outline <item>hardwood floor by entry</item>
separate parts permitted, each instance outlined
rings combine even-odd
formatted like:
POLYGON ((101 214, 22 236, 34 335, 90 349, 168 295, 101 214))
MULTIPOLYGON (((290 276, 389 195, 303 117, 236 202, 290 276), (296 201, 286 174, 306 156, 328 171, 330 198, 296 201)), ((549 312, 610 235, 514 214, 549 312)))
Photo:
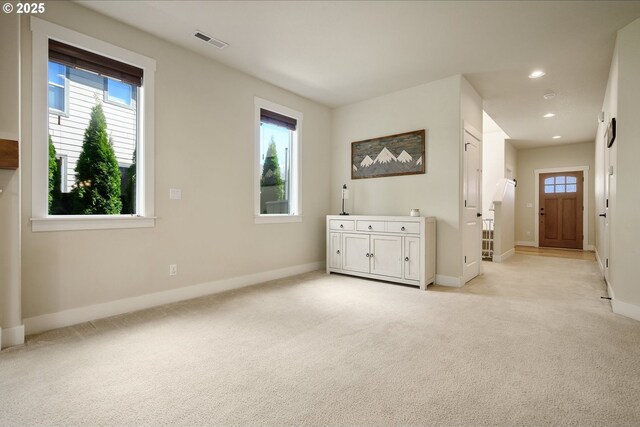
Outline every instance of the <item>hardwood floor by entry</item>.
POLYGON ((571 249, 551 248, 542 248, 523 246, 516 246, 515 249, 516 253, 528 255, 533 255, 562 258, 587 260, 594 261, 596 260, 595 256, 595 252, 571 249))

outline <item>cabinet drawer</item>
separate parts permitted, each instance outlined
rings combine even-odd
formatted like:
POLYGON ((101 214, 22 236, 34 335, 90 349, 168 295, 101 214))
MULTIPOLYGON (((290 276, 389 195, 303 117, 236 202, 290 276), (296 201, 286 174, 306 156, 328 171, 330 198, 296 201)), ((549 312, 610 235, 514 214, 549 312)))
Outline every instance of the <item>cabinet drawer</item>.
POLYGON ((368 231, 385 232, 385 221, 356 221, 356 231, 368 231))
POLYGON ((387 222, 387 231, 390 232, 404 233, 419 234, 420 230, 420 224, 416 222, 387 222))
POLYGON ((350 220, 330 220, 330 228, 333 230, 346 230, 350 231, 354 230, 354 221, 350 220))

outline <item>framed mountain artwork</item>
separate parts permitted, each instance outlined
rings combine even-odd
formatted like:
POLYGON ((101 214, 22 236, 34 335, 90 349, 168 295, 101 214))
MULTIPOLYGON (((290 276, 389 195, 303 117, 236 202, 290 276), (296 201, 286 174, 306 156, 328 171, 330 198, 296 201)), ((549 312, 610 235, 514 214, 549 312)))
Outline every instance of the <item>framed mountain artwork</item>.
POLYGON ((425 142, 426 131, 424 129, 415 131, 354 142, 351 145, 351 179, 358 179, 417 174, 424 174, 426 161, 425 142))

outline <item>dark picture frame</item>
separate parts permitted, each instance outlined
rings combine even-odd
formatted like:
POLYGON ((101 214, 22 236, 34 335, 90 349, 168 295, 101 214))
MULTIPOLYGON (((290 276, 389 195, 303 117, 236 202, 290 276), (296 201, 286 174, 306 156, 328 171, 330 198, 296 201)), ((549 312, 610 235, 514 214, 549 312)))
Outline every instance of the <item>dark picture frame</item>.
POLYGON ((414 131, 353 142, 351 146, 351 179, 360 179, 419 174, 424 174, 426 170, 426 131, 423 129, 414 131))
POLYGON ((605 133, 605 141, 607 145, 607 148, 610 148, 613 144, 615 140, 616 136, 616 118, 612 118, 610 123, 609 124, 605 133))

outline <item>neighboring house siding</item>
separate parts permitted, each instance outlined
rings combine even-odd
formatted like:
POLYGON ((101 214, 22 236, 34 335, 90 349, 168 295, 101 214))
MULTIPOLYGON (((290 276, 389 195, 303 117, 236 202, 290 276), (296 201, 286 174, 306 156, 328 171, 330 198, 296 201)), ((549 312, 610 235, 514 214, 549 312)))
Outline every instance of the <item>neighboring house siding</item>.
POLYGON ((136 144, 136 99, 132 100, 131 107, 116 104, 105 100, 105 78, 92 73, 76 69, 69 69, 68 80, 68 115, 49 114, 49 131, 58 156, 67 156, 66 188, 62 191, 67 192, 71 191, 75 181, 75 168, 81 151, 85 132, 90 120, 91 109, 98 103, 102 103, 107 123, 107 130, 112 142, 115 154, 120 167, 127 167, 131 165, 136 144))

